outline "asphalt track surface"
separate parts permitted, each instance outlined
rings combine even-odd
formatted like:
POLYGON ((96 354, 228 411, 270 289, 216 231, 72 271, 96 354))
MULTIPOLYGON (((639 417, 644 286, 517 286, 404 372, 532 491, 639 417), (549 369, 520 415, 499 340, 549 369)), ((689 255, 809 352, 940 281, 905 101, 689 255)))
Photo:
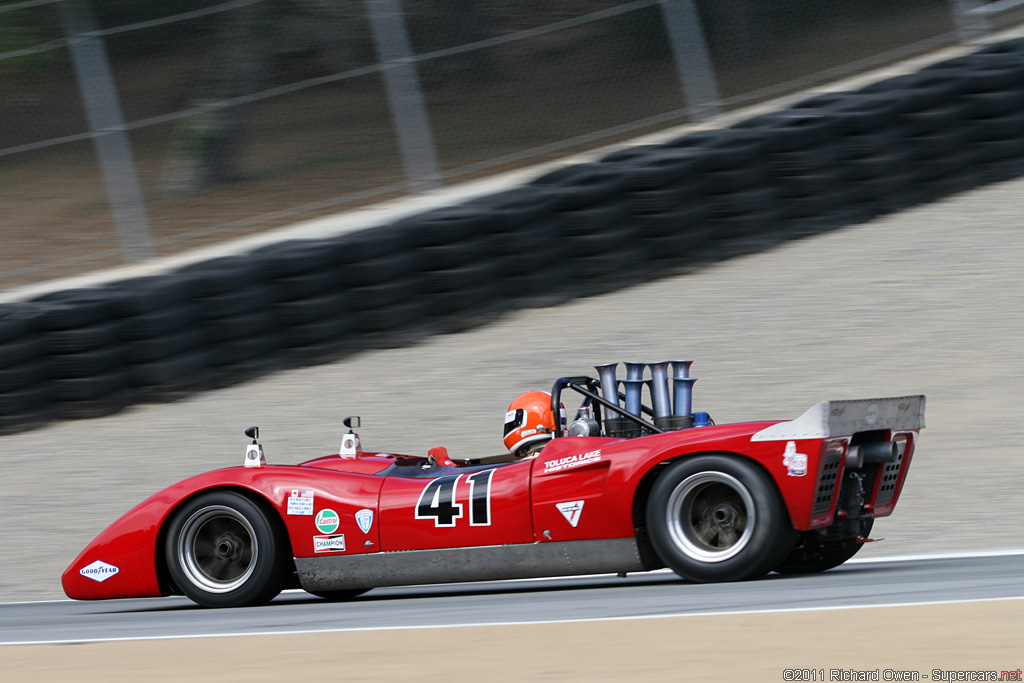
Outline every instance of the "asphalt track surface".
POLYGON ((1024 550, 1005 554, 909 558, 886 561, 853 562, 832 571, 810 576, 771 576, 757 581, 729 584, 688 584, 666 571, 620 577, 610 576, 406 587, 374 590, 347 603, 329 603, 299 591, 288 591, 266 606, 243 609, 202 610, 183 597, 92 602, 62 601, 0 605, 0 645, 86 642, 212 636, 258 635, 380 629, 473 626, 824 609, 1015 599, 1024 599, 1024 550))

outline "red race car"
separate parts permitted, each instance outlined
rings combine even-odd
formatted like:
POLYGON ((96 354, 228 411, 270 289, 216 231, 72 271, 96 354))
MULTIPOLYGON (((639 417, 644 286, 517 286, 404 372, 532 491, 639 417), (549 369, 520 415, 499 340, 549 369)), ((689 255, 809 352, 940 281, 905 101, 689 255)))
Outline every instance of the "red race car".
POLYGON ((363 451, 357 434, 358 418, 349 418, 339 453, 291 466, 266 464, 256 427, 245 432, 252 440, 242 466, 205 473, 169 487, 133 508, 89 545, 62 575, 64 591, 75 600, 185 595, 202 606, 260 605, 292 586, 328 599, 345 599, 380 586, 649 571, 666 566, 691 582, 750 580, 770 572, 816 572, 835 567, 853 556, 867 538, 875 518, 890 515, 899 497, 924 421, 925 396, 820 402, 795 420, 715 425, 705 413, 693 412, 690 362, 626 363, 624 380, 616 377, 616 363, 597 367, 599 377, 560 377, 549 392, 526 393, 511 405, 505 423, 506 463, 487 458, 454 462, 441 447, 422 457, 363 451), (582 397, 574 420, 567 426, 561 398, 571 390, 582 397))

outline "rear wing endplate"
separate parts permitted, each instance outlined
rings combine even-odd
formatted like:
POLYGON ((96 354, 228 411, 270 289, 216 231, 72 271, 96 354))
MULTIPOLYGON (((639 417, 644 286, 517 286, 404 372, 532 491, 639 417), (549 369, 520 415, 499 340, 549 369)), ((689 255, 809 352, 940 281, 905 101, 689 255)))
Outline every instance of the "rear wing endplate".
POLYGON ((828 401, 819 403, 795 420, 775 424, 756 433, 751 437, 751 441, 771 441, 826 438, 836 436, 849 436, 859 432, 875 430, 918 430, 925 427, 924 415, 926 399, 924 395, 870 399, 828 401))

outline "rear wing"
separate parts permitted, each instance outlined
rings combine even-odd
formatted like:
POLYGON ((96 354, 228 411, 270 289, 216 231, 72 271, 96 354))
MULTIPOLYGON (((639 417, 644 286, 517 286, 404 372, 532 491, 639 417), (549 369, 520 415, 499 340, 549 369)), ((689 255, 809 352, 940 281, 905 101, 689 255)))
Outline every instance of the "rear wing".
POLYGON ((875 430, 919 430, 925 427, 924 415, 926 398, 923 394, 910 396, 870 399, 827 401, 819 403, 794 420, 776 424, 759 431, 751 437, 751 441, 769 441, 826 438, 836 436, 849 436, 859 432, 875 430))

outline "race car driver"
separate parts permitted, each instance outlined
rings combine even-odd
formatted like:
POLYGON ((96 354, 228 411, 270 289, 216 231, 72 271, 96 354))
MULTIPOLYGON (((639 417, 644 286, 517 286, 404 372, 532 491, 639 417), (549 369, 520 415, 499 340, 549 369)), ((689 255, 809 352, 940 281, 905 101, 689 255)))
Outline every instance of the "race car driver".
MULTIPOLYGON (((554 416, 552 412, 552 399, 550 393, 542 391, 531 391, 520 395, 513 400, 506 413, 504 428, 504 444, 514 458, 518 460, 536 457, 544 447, 553 437, 556 428, 554 416)), ((560 429, 564 432, 566 421, 565 407, 560 405, 560 429)))

